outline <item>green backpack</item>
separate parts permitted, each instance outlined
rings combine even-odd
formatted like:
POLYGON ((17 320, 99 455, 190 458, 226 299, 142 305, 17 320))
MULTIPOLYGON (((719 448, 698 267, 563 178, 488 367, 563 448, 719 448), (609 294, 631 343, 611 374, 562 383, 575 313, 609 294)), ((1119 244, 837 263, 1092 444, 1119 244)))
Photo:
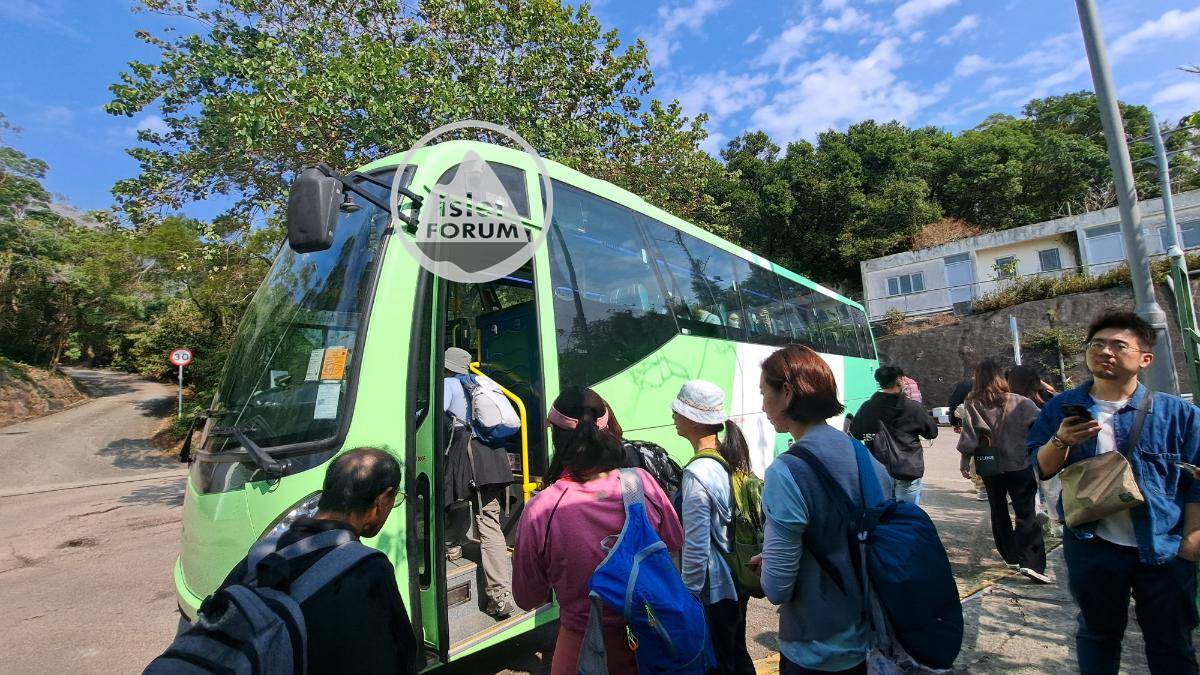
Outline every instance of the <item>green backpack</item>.
POLYGON ((732 498, 732 515, 727 536, 732 548, 728 553, 722 552, 722 556, 730 567, 735 585, 741 591, 753 597, 760 598, 765 596, 759 576, 748 565, 751 558, 762 553, 764 537, 764 524, 762 512, 762 494, 764 481, 752 473, 739 471, 733 473, 724 458, 716 451, 706 450, 696 454, 688 463, 704 456, 718 461, 730 477, 730 491, 732 498))

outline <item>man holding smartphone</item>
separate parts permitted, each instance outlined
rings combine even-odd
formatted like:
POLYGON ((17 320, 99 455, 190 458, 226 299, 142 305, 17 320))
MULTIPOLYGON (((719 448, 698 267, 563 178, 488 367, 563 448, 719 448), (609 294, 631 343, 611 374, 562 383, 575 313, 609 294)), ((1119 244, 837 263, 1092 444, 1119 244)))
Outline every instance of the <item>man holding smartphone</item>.
POLYGON ((1200 546, 1200 483, 1178 463, 1200 464, 1200 410, 1176 396, 1151 392, 1138 382, 1138 375, 1152 363, 1155 334, 1150 324, 1131 312, 1113 311, 1101 315, 1088 329, 1086 361, 1093 379, 1048 401, 1030 432, 1027 444, 1043 481, 1058 474, 1064 467, 1105 452, 1121 452, 1129 462, 1146 503, 1065 531, 1063 542, 1070 592, 1079 609, 1076 645, 1080 670, 1084 675, 1119 673, 1121 643, 1127 623, 1129 598, 1132 594, 1150 668, 1152 674, 1196 674, 1198 666, 1190 635, 1196 626, 1196 559, 1200 546), (1146 396, 1154 396, 1135 447, 1129 447, 1135 420, 1146 396))

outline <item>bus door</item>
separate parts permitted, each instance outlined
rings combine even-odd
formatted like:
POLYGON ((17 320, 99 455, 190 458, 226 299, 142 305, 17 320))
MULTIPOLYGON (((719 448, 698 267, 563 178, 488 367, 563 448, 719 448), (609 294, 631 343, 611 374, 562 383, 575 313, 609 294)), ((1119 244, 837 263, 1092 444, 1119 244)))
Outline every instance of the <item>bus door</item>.
MULTIPOLYGON (((417 565, 425 644, 432 659, 444 662, 475 647, 536 614, 516 609, 507 617, 497 616, 488 593, 489 580, 500 579, 510 593, 512 546, 529 487, 537 483, 547 466, 543 413, 546 407, 545 360, 556 355, 540 348, 533 262, 507 277, 484 284, 455 283, 429 275, 431 330, 425 337, 430 357, 419 379, 429 385, 430 412, 416 434, 417 486, 425 485, 429 493, 424 513, 416 513, 423 565, 417 565), (504 456, 512 482, 506 487, 467 491, 473 498, 453 499, 464 494, 447 457, 453 434, 444 411, 444 351, 451 346, 466 350, 471 356, 473 372, 494 379, 523 420, 522 430, 490 451, 476 445, 470 460, 479 461, 475 452, 487 452, 492 461, 504 456), (493 533, 492 520, 485 520, 482 529, 477 518, 484 509, 493 514, 498 504, 501 540, 493 533)), ((511 594, 503 598, 512 604, 511 594)))

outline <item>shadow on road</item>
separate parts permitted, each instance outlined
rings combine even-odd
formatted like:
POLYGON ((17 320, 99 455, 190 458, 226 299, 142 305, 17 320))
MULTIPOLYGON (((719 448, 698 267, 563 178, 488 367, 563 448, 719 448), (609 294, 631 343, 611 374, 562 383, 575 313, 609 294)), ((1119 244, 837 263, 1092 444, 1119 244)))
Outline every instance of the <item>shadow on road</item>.
POLYGON ((72 378, 89 396, 95 398, 114 396, 135 391, 134 383, 141 381, 137 376, 113 371, 95 370, 80 368, 60 368, 60 371, 72 378))
POLYGON ((186 478, 182 478, 159 484, 144 485, 133 490, 128 494, 120 497, 118 501, 123 505, 160 505, 173 508, 183 506, 186 478))
POLYGON ((178 463, 175 459, 152 447, 146 439, 127 438, 115 441, 97 451, 97 456, 111 460, 112 464, 117 468, 136 469, 158 468, 165 469, 177 468, 178 463))
POLYGON ((176 399, 169 397, 164 397, 139 401, 134 404, 134 408, 140 411, 144 416, 160 418, 168 416, 176 411, 176 399))

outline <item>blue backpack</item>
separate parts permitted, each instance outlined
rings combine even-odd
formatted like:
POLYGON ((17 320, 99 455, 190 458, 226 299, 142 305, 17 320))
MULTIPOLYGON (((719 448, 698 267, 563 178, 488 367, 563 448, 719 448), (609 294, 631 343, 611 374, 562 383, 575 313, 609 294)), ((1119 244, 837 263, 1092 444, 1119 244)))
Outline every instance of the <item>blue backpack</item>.
POLYGON ((606 603, 623 615, 626 623, 626 637, 636 657, 639 673, 692 673, 699 675, 716 665, 707 627, 705 611, 700 602, 684 585, 665 544, 653 528, 646 514, 642 481, 635 469, 620 469, 620 476, 626 520, 614 544, 589 580, 591 608, 580 655, 578 672, 582 675, 608 675, 607 658, 602 629, 602 604, 606 603))
MULTIPOLYGON (((961 648, 964 628, 961 603, 945 549, 931 520, 919 506, 893 499, 885 500, 872 465, 870 453, 860 441, 852 439, 855 449, 863 507, 857 506, 820 460, 809 450, 796 444, 786 453, 804 461, 818 478, 850 524, 848 535, 853 560, 856 553, 868 618, 877 616, 869 604, 873 596, 882 610, 885 627, 874 626, 877 632, 890 636, 905 653, 893 655, 903 662, 905 654, 919 665, 935 669, 950 669, 961 648)), ((826 557, 813 547, 806 547, 827 574, 834 569, 826 557)), ((794 478, 798 467, 785 461, 794 478)))

